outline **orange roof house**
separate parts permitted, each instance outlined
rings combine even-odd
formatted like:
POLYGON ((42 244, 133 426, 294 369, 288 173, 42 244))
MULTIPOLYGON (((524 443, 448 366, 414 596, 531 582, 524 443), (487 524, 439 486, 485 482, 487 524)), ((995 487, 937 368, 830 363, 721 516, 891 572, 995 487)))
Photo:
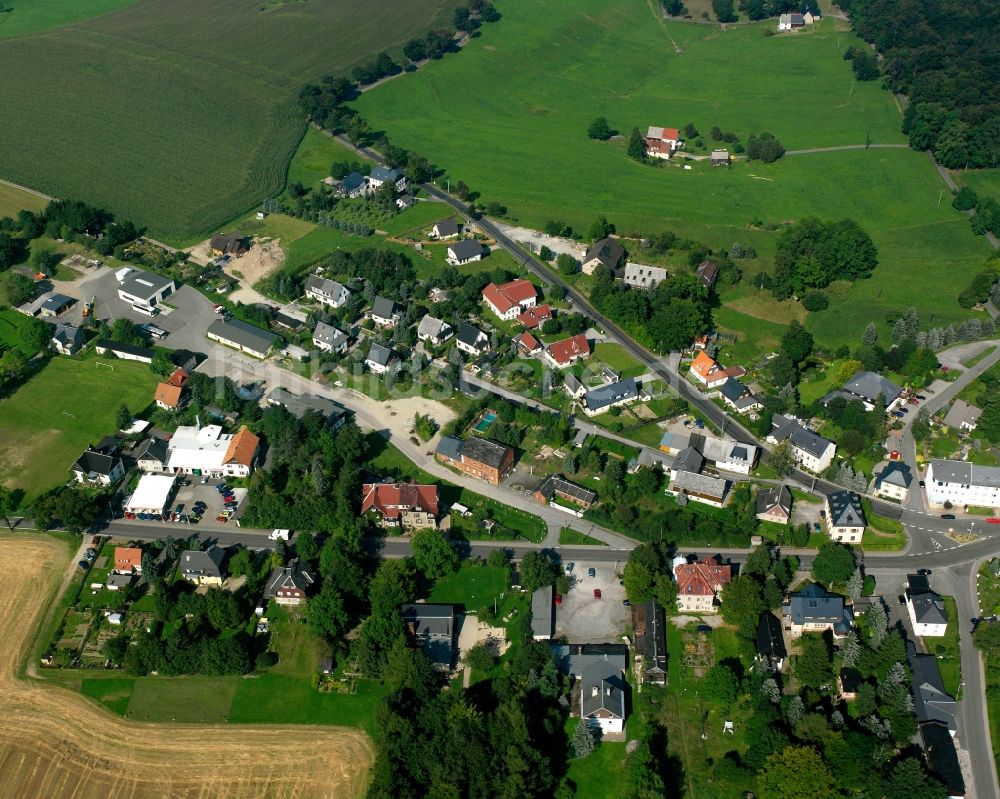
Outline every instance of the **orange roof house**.
POLYGON ((552 307, 546 304, 530 308, 523 312, 518 316, 518 320, 526 329, 533 329, 538 327, 546 321, 553 318, 552 307))
POLYGON ((157 406, 169 410, 175 410, 180 406, 183 391, 181 387, 175 386, 168 383, 159 383, 154 394, 154 400, 157 406))
POLYGON ((534 286, 527 280, 520 278, 498 286, 494 283, 490 283, 482 292, 483 299, 498 317, 505 320, 513 320, 523 311, 535 306, 537 298, 537 292, 534 286))
POLYGON ((542 349, 541 345, 535 337, 530 333, 526 331, 513 338, 517 345, 527 354, 534 354, 538 352, 542 349))
POLYGON ((584 334, 579 334, 566 339, 550 344, 544 355, 554 367, 566 367, 578 359, 587 357, 590 353, 589 344, 584 334))
POLYGON ((260 443, 260 438, 247 429, 244 425, 232 438, 223 461, 223 465, 238 465, 248 467, 252 467, 256 458, 260 443))
POLYGON ((437 485, 381 483, 369 483, 362 486, 361 514, 371 511, 376 512, 384 525, 424 528, 436 526, 436 521, 439 511, 439 490, 437 485))
POLYGON ((731 566, 719 564, 713 560, 706 559, 693 563, 684 563, 676 566, 675 573, 678 586, 678 607, 681 612, 699 611, 710 612, 714 610, 724 586, 732 580, 731 566))
POLYGON ((142 549, 138 547, 116 547, 114 551, 114 571, 125 574, 140 574, 142 570, 141 563, 142 553, 142 549))
POLYGON ((704 351, 699 351, 697 355, 692 362, 690 369, 690 373, 698 382, 707 387, 711 388, 725 383, 729 376, 721 366, 704 351))

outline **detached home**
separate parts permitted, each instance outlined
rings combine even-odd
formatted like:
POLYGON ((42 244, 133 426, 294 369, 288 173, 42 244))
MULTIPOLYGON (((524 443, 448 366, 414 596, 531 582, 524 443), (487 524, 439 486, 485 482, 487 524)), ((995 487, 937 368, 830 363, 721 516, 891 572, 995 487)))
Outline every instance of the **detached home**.
POLYGON ((647 157, 669 159, 675 151, 683 147, 684 143, 680 138, 678 129, 650 126, 645 137, 645 149, 647 157))
POLYGON ((405 191, 407 183, 405 175, 397 169, 384 167, 385 166, 373 166, 370 173, 366 178, 367 188, 369 193, 376 191, 386 183, 392 184, 395 191, 405 191))
POLYGON ((482 479, 497 486, 512 470, 514 465, 514 452, 510 447, 480 438, 471 438, 464 440, 444 435, 440 440, 435 455, 436 459, 452 466, 470 476, 482 479))
POLYGON ((417 337, 419 341, 429 343, 433 346, 438 346, 451 337, 454 333, 452 327, 446 322, 431 316, 426 316, 421 319, 417 329, 417 337))
POLYGON ((398 359, 392 350, 380 344, 373 343, 365 360, 365 364, 372 373, 382 375, 388 372, 398 361, 398 359))
POLYGON ((598 729, 604 734, 619 734, 623 732, 626 712, 624 671, 622 667, 624 658, 613 658, 606 661, 596 659, 584 667, 579 679, 580 685, 580 694, 581 720, 598 729))
POLYGON ((963 432, 969 432, 974 431, 978 423, 978 420, 982 414, 982 410, 957 398, 952 405, 944 419, 944 425, 953 429, 963 432))
POLYGON ((459 325, 456 337, 456 344, 459 350, 476 357, 480 356, 489 349, 489 336, 485 333, 477 328, 473 325, 463 321, 459 325))
POLYGON ((521 313, 517 318, 520 323, 527 329, 531 330, 539 327, 546 321, 554 317, 551 306, 545 304, 529 308, 521 313))
POLYGON ((783 667, 787 656, 787 652, 783 639, 781 623, 771 612, 765 611, 759 618, 756 634, 757 651, 754 662, 754 667, 761 667, 770 672, 779 672, 783 667))
POLYGON ((306 296, 332 308, 339 308, 346 304, 350 297, 350 293, 343 285, 338 282, 324 278, 318 275, 311 275, 306 282, 306 296))
POLYGON ((546 360, 553 366, 557 368, 565 368, 580 359, 588 357, 590 353, 590 347, 585 334, 578 334, 569 338, 554 343, 548 346, 544 354, 546 360))
POLYGON ((116 450, 110 447, 98 445, 97 447, 89 446, 73 464, 70 469, 78 483, 105 486, 115 485, 125 474, 124 465, 116 450))
POLYGON ((318 322, 314 330, 312 340, 315 347, 321 351, 339 354, 343 354, 347 351, 349 343, 349 337, 346 333, 342 332, 333 326, 323 322, 318 322))
POLYGON ((275 568, 270 577, 264 595, 266 599, 274 599, 278 605, 287 606, 300 606, 305 602, 307 594, 314 582, 313 576, 303 568, 303 563, 297 556, 285 566, 275 568))
POLYGON ((452 238, 456 238, 459 234, 459 226, 453 219, 448 219, 437 222, 431 229, 430 234, 432 238, 439 240, 444 240, 452 238))
POLYGON ((948 622, 947 612, 941 596, 931 589, 928 578, 923 575, 908 575, 905 596, 907 611, 910 618, 914 633, 917 637, 941 637, 946 634, 948 622))
MULTIPOLYGON (((639 397, 638 385, 633 377, 589 390, 583 396, 583 410, 589 417, 606 411, 614 407, 619 407, 634 401, 639 397)), ((573 375, 567 375, 566 384, 569 391, 569 379, 573 375)))
POLYGON ((379 296, 373 300, 373 305, 369 315, 377 327, 394 327, 399 320, 400 315, 393 300, 379 296))
POLYGON ((213 544, 206 551, 192 550, 187 550, 182 553, 180 560, 181 573, 184 579, 197 585, 221 586, 223 579, 223 575, 221 567, 225 556, 224 550, 213 544))
POLYGON ((542 352, 542 347, 538 340, 530 333, 524 331, 513 339, 520 351, 527 355, 534 355, 542 352))
POLYGON ((594 243, 586 252, 581 265, 581 271, 585 274, 592 275, 598 267, 602 266, 608 270, 614 275, 624 259, 625 253, 623 246, 616 238, 604 238, 594 243))
POLYGON ((912 478, 909 466, 901 461, 890 461, 886 467, 875 477, 874 488, 877 495, 901 501, 906 499, 912 478))
POLYGON ((272 390, 267 397, 267 402, 271 405, 284 407, 294 417, 301 419, 309 412, 315 412, 325 419, 331 429, 336 430, 343 426, 351 413, 348 409, 336 402, 325 397, 310 395, 296 395, 280 387, 272 390))
POLYGON ((439 490, 437 485, 382 483, 367 483, 362 486, 361 514, 371 513, 377 517, 380 525, 384 527, 411 529, 436 528, 439 511, 439 490))
POLYGON ((517 318, 524 311, 537 306, 537 293, 535 287, 527 280, 520 278, 501 285, 490 283, 482 292, 483 299, 495 315, 501 319, 510 321, 517 318))
POLYGON ((860 498, 856 493, 847 491, 838 491, 828 494, 825 501, 828 529, 831 540, 843 543, 860 543, 867 523, 865 517, 860 498))
POLYGON ((715 286, 719 275, 720 269, 716 263, 711 261, 704 261, 698 266, 696 274, 699 280, 706 289, 710 289, 715 286))
POLYGON ((626 263, 622 282, 631 287, 645 289, 652 289, 668 278, 669 274, 665 268, 633 263, 626 263))
POLYGON ((86 335, 82 329, 68 325, 57 324, 53 335, 50 342, 51 346, 58 352, 65 355, 73 355, 81 349, 86 341, 86 335))
POLYGON ((795 418, 787 415, 775 414, 772 419, 772 433, 766 438, 770 443, 777 444, 787 439, 797 463, 806 469, 815 473, 821 473, 831 465, 836 452, 836 444, 806 428, 795 418))
POLYGON ((217 256, 228 255, 240 256, 248 250, 246 238, 238 233, 234 232, 225 234, 220 233, 213 236, 210 241, 210 249, 213 255, 217 256))
POLYGON ((466 239, 447 246, 447 263, 454 265, 462 265, 473 262, 480 261, 486 253, 485 247, 477 241, 472 239, 466 239))
POLYGON ((759 490, 756 499, 756 516, 758 520, 781 524, 788 524, 791 518, 792 502, 792 495, 788 487, 782 484, 778 486, 759 490))
POLYGON ((450 669, 454 655, 455 636, 454 607, 450 605, 416 603, 403 605, 400 610, 404 628, 409 638, 423 652, 434 667, 443 670, 450 669))
POLYGON ((678 564, 675 569, 675 576, 678 587, 678 610, 682 613, 715 613, 721 601, 722 589, 732 580, 731 565, 721 565, 713 560, 706 559, 697 562, 678 564))
POLYGON ((852 609, 844 604, 843 597, 826 591, 823 587, 815 583, 809 583, 804 589, 790 595, 783 607, 783 622, 785 630, 797 638, 805 632, 822 632, 830 629, 835 637, 843 637, 850 631, 854 618, 852 609))

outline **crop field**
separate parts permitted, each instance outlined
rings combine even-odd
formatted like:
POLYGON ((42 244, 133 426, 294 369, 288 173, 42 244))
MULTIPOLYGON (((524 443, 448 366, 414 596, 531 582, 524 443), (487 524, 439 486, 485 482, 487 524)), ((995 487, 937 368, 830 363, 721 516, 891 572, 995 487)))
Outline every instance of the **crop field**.
POLYGON ((188 243, 283 189, 289 160, 303 133, 305 124, 295 102, 300 85, 324 74, 337 74, 385 49, 395 53, 410 38, 451 17, 452 7, 446 0, 414 0, 403 5, 382 0, 365 3, 336 0, 263 4, 244 0, 179 0, 169 3, 141 0, 113 13, 52 30, 0 40, 0 72, 20 77, 0 84, 5 123, 0 132, 0 176, 56 196, 76 196, 148 226, 153 235, 175 243, 188 243))
POLYGON ((16 4, 5 3, 11 9, 0 14, 0 37, 10 37, 70 24, 113 11, 137 0, 19 0, 16 4))
POLYGON ((25 502, 64 482, 70 475, 67 469, 87 446, 116 431, 115 414, 120 403, 125 402, 136 415, 151 403, 153 391, 158 379, 145 364, 116 360, 112 369, 97 366, 97 359, 77 360, 56 357, 9 397, 0 401, 0 482, 10 488, 20 488, 26 491, 25 502))
MULTIPOLYGON (((32 638, 56 586, 70 564, 68 548, 51 537, 17 535, 0 538, 0 567, 7 578, 7 589, 0 600, 0 630, 5 644, 0 653, 0 798, 71 797, 82 799, 213 796, 225 799, 248 799, 252 797, 357 797, 363 793, 372 751, 363 732, 343 728, 269 725, 258 726, 159 724, 122 721, 86 699, 65 689, 17 678, 17 670, 29 653, 32 638)), ((114 689, 124 692, 128 687, 119 679, 114 689)))
MULTIPOLYGON (((568 5, 526 0, 500 5, 504 21, 488 29, 456 59, 446 59, 364 94, 354 104, 375 129, 386 130, 397 144, 417 150, 445 169, 452 183, 462 179, 485 199, 505 203, 514 221, 537 227, 556 217, 583 231, 602 213, 623 232, 648 233, 667 228, 717 247, 751 243, 762 257, 745 264, 749 276, 770 264, 781 225, 811 214, 828 219, 855 217, 869 230, 879 247, 881 264, 874 279, 856 285, 806 322, 823 344, 854 343, 870 319, 882 324, 885 311, 915 304, 935 325, 966 317, 954 299, 988 254, 988 245, 971 233, 967 219, 950 206, 947 190, 925 155, 904 148, 836 151, 787 156, 774 164, 740 162, 724 170, 700 162, 650 167, 627 159, 624 140, 594 141, 586 137, 587 124, 599 114, 626 136, 633 127, 696 125, 706 139, 712 125, 735 132, 745 142, 749 132, 769 130, 790 150, 876 143, 901 145, 900 114, 893 97, 876 83, 857 83, 841 53, 858 40, 831 17, 802 36, 764 36, 765 23, 728 29, 659 20, 643 0, 582 0, 568 5), (949 274, 943 294, 924 290, 935 274, 949 274), (490 90, 468 91, 470 84, 490 90)), ((737 303, 727 318, 741 332, 756 319, 774 323, 766 307, 749 313, 737 303)))

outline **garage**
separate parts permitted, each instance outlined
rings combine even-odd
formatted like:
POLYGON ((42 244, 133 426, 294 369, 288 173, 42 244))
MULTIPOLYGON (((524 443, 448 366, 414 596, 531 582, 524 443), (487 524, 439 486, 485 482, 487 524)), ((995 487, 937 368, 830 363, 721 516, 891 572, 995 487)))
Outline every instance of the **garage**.
POLYGON ((130 499, 125 504, 126 513, 161 515, 170 505, 176 486, 176 480, 174 476, 166 475, 145 475, 140 480, 130 499))

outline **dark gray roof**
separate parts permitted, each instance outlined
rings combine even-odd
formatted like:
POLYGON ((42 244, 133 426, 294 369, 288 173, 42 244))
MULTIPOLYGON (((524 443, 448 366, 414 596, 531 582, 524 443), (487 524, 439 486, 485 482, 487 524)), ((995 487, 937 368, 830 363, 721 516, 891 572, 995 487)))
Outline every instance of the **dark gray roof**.
POLYGON ((186 577, 194 577, 205 576, 222 578, 221 566, 225 555, 224 550, 217 546, 213 545, 206 551, 194 550, 188 550, 182 553, 180 561, 182 574, 186 577))
POLYGON ((345 343, 349 340, 348 336, 333 326, 323 322, 318 322, 313 332, 313 338, 335 349, 339 349, 345 343))
POLYGON ((633 605, 631 614, 635 640, 634 644, 636 653, 643 657, 647 677, 656 681, 662 682, 666 680, 667 653, 665 639, 665 615, 662 608, 656 605, 655 600, 651 599, 645 602, 633 605))
POLYGON ((577 485, 567 480, 557 473, 548 477, 541 485, 538 490, 546 499, 551 499, 556 492, 569 496, 583 503, 592 504, 597 500, 597 493, 577 485))
POLYGON ((776 661, 784 659, 788 654, 784 644, 782 633, 781 623, 778 618, 769 612, 765 612, 760 615, 756 634, 757 652, 761 658, 769 660, 773 666, 777 667, 776 661))
POLYGON ((464 444, 461 439, 449 436, 442 436, 437 446, 436 453, 442 456, 456 461, 460 460, 464 444))
POLYGON ((294 558, 285 566, 275 568, 270 576, 265 593, 265 598, 275 597, 279 589, 298 589, 306 592, 313 584, 314 580, 311 574, 303 569, 303 564, 299 558, 294 558))
POLYGON ((375 297, 371 312, 371 316, 386 319, 391 319, 395 311, 395 304, 393 300, 379 296, 375 297))
POLYGON ((450 666, 453 653, 454 619, 454 607, 450 605, 416 603, 403 605, 400 610, 405 628, 432 663, 441 666, 450 666))
POLYGON ((912 477, 909 466, 905 463, 901 461, 890 461, 888 465, 883 469, 875 479, 875 485, 876 491, 884 483, 905 488, 909 487, 912 477))
POLYGON ((340 187, 348 191, 356 190, 365 184, 365 180, 364 176, 357 172, 352 172, 345 176, 339 183, 340 187))
POLYGON ((815 457, 822 457, 832 442, 829 440, 802 426, 800 422, 792 417, 776 414, 772 419, 772 437, 779 442, 786 439, 790 440, 793 445, 815 457))
POLYGON ((496 468, 500 468, 509 447, 481 438, 472 437, 464 441, 462 449, 462 457, 496 468))
POLYGON ((134 270, 126 276, 119 286, 120 290, 130 295, 148 300, 162 291, 173 283, 172 279, 156 274, 142 270, 134 270))
POLYGON ((467 322, 461 322, 457 330, 456 339, 469 347, 480 348, 487 345, 488 341, 482 343, 481 339, 485 334, 475 326, 467 322))
POLYGON ((105 339, 102 339, 97 342, 97 347, 108 350, 112 352, 119 352, 137 356, 147 357, 151 358, 155 355, 155 351, 151 349, 105 339))
POLYGON ((731 402, 735 403, 741 399, 746 393, 747 389, 745 385, 737 379, 731 377, 726 380, 720 388, 720 394, 731 402))
POLYGON ((531 601, 532 617, 531 623, 533 635, 539 638, 552 636, 554 628, 554 621, 553 586, 549 585, 538 588, 533 592, 531 601))
POLYGON ((907 582, 908 586, 906 593, 912 605, 916 622, 924 624, 948 624, 947 613, 942 598, 934 591, 930 587, 928 578, 923 575, 907 575, 907 582))
POLYGON ((387 366, 393 358, 393 351, 390 349, 378 343, 373 343, 366 359, 380 366, 387 366))
POLYGON ((790 15, 790 20, 792 24, 796 24, 803 25, 804 23, 803 15, 801 14, 794 13, 790 15))
POLYGON ((417 332, 418 338, 430 337, 436 339, 442 336, 446 332, 450 332, 450 326, 443 320, 426 314, 421 320, 418 326, 417 332))
POLYGON ((73 298, 58 293, 54 293, 45 300, 40 307, 43 310, 47 310, 56 313, 60 312, 62 309, 75 302, 73 298))
POLYGON ((926 723, 920 727, 920 734, 929 770, 932 774, 944 783, 949 797, 965 797, 966 787, 954 741, 946 725, 938 723, 926 723))
POLYGON ((902 389, 886 378, 876 373, 868 371, 861 371, 854 375, 843 387, 845 391, 873 402, 881 395, 887 406, 900 395, 902 389))
POLYGON ((839 527, 862 527, 866 525, 866 520, 859 496, 853 492, 845 491, 838 491, 826 495, 830 510, 830 524, 839 527))
POLYGON ((64 347, 71 344, 75 347, 82 346, 86 339, 86 336, 83 330, 77 327, 59 324, 57 325, 53 334, 52 339, 57 341, 64 347))
POLYGON ((670 488, 675 491, 707 497, 717 501, 723 501, 728 490, 729 484, 727 480, 693 472, 679 470, 674 473, 670 488))
POLYGON ((258 352, 267 352, 279 338, 277 335, 241 320, 232 318, 230 319, 217 319, 210 326, 207 332, 258 352))
POLYGON ((89 446, 74 463, 72 467, 72 471, 78 471, 88 476, 109 476, 120 460, 118 457, 101 452, 89 446))
POLYGON ((583 387, 582 383, 571 372, 567 372, 564 378, 564 385, 571 393, 575 394, 579 392, 583 387))
POLYGON ((394 183, 403 175, 399 170, 392 168, 388 168, 380 165, 372 166, 370 173, 370 177, 376 180, 387 181, 394 183))
POLYGON ((594 243, 587 251, 584 258, 585 262, 596 258, 600 261, 601 265, 613 270, 617 267, 623 258, 625 253, 622 245, 617 239, 609 238, 604 238, 594 243))
POLYGON ((147 459, 154 460, 165 464, 167 460, 168 449, 168 445, 165 440, 156 438, 150 438, 141 443, 139 447, 134 451, 133 458, 137 461, 147 459))
POLYGON ((456 235, 459 231, 458 225, 454 219, 447 219, 436 222, 439 236, 445 236, 456 235))
POLYGON ((699 473, 704 466, 705 460, 702 454, 693 446, 689 446, 678 453, 673 465, 676 470, 694 473, 699 473))
POLYGON ((453 253, 456 260, 462 261, 479 256, 484 255, 484 248, 478 241, 471 239, 466 239, 450 244, 448 249, 453 253))
POLYGON ((587 392, 584 396, 584 403, 589 410, 599 410, 616 402, 638 398, 638 387, 633 377, 625 380, 598 387, 587 392))
POLYGON ((852 610, 844 605, 843 597, 829 593, 816 583, 811 583, 801 591, 790 596, 788 610, 792 620, 796 625, 824 623, 830 623, 838 633, 845 633, 850 629, 853 616, 852 610))
POLYGON ((973 464, 966 461, 944 460, 931 460, 931 472, 934 482, 991 487, 1000 487, 1000 468, 973 464))
POLYGON ((332 297, 336 297, 346 290, 344 286, 338 282, 314 274, 309 276, 306 282, 306 289, 311 290, 332 297))
POLYGON ((134 575, 130 573, 126 574, 110 573, 107 578, 105 584, 107 587, 125 588, 131 585, 134 579, 134 575))
POLYGON ((946 726, 948 730, 953 731, 957 729, 955 718, 957 706, 956 700, 945 693, 938 666, 936 656, 928 654, 917 654, 913 642, 907 642, 908 657, 912 673, 911 686, 914 699, 915 711, 918 723, 938 722, 946 726))
POLYGON ((788 487, 784 485, 781 485, 759 490, 756 499, 756 511, 758 514, 766 512, 775 507, 779 507, 787 514, 791 513, 792 496, 788 487))
POLYGON ((301 418, 310 410, 319 413, 332 423, 343 417, 349 412, 345 407, 330 399, 313 395, 296 395, 282 388, 277 388, 272 390, 268 396, 268 403, 285 407, 295 418, 301 418))
POLYGON ((298 331, 304 328, 305 324, 304 320, 295 317, 281 311, 279 311, 274 315, 274 320, 277 324, 294 331, 298 331))
POLYGON ((628 659, 629 651, 627 645, 618 643, 608 644, 554 643, 550 645, 556 665, 560 672, 574 678, 582 675, 585 668, 592 663, 597 662, 605 664, 612 670, 616 669, 622 672, 628 667, 628 659))
POLYGON ((585 666, 580 676, 581 692, 581 716, 585 718, 603 710, 618 718, 625 719, 625 686, 622 672, 612 660, 593 660, 585 666))

